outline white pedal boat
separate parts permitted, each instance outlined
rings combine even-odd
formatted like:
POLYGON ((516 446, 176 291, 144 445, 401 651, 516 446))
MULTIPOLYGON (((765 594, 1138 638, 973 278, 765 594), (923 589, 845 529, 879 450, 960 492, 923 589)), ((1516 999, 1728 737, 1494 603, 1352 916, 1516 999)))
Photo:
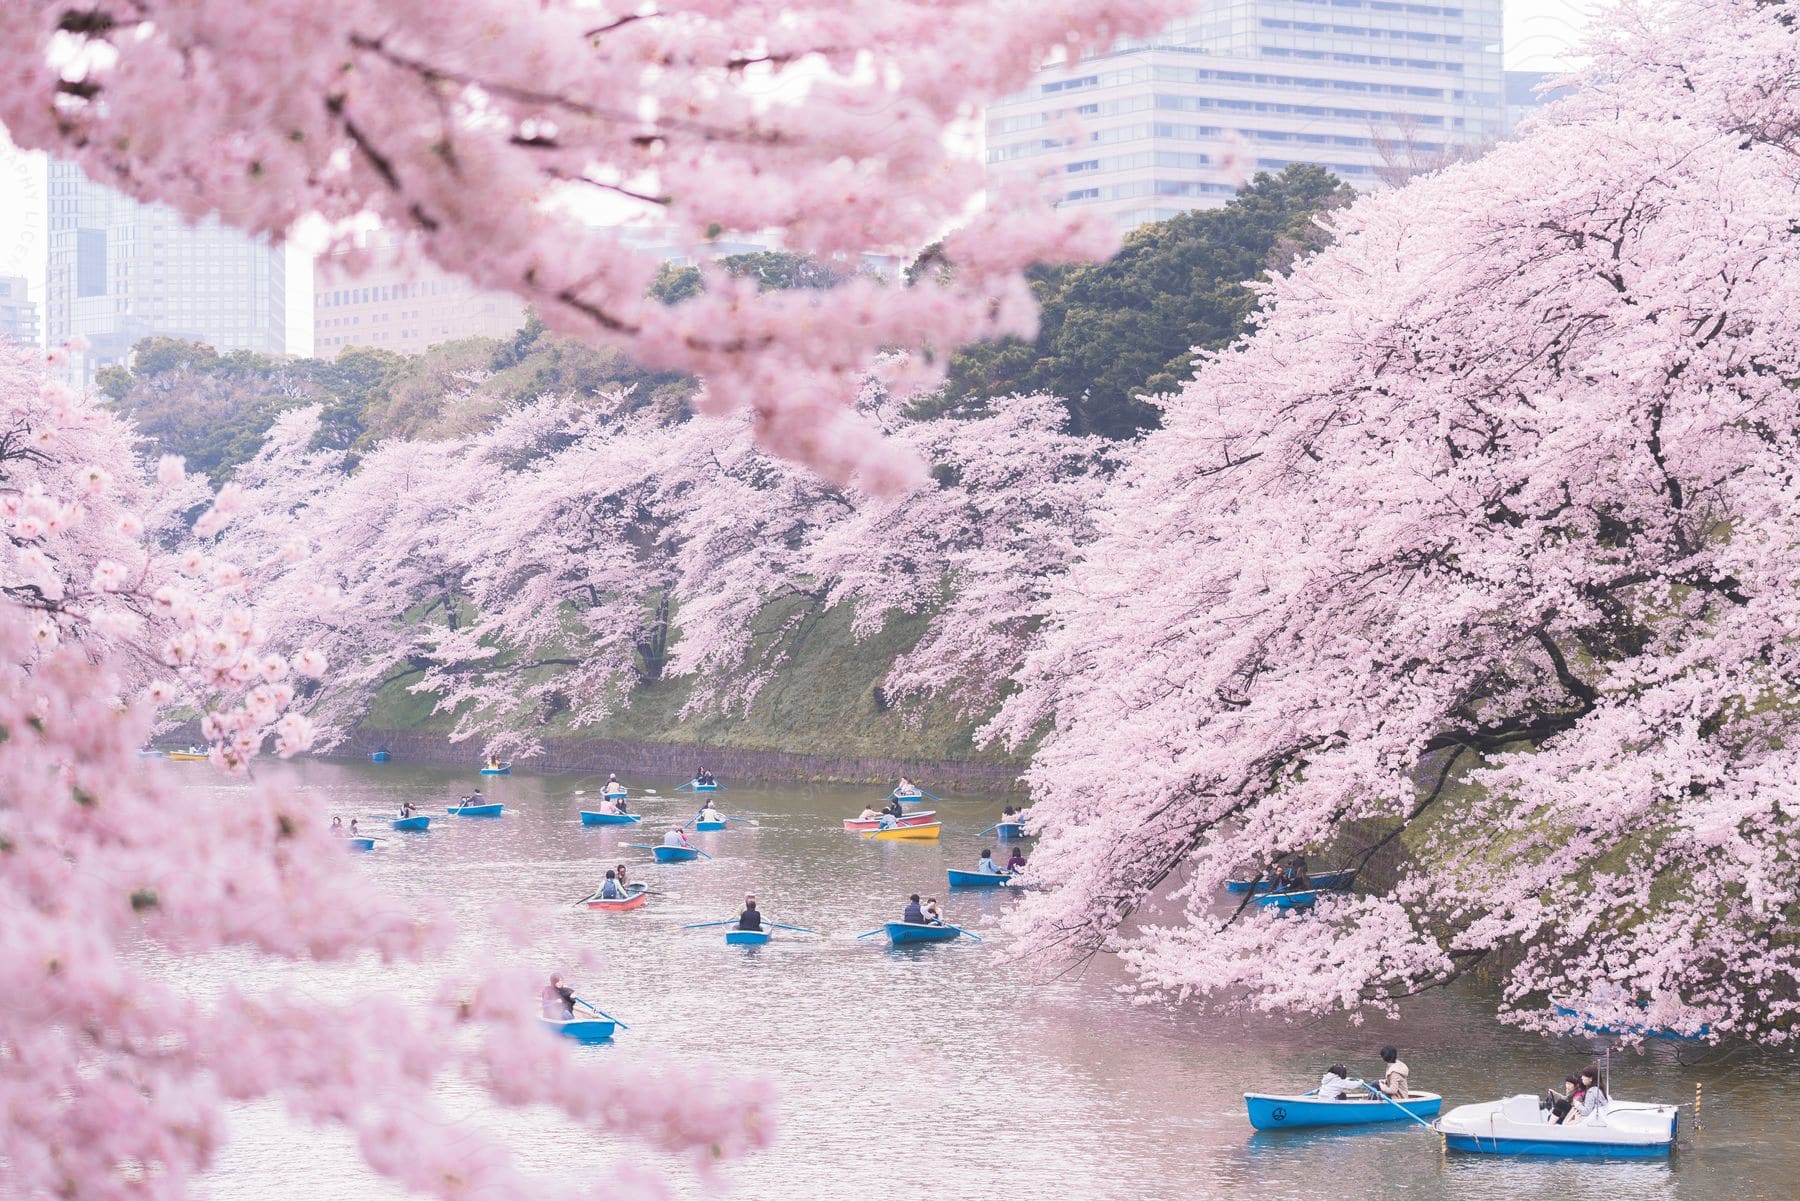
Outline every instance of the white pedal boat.
POLYGON ((1610 1100, 1594 1116, 1574 1125, 1559 1125, 1550 1121, 1535 1095, 1517 1095, 1501 1100, 1458 1106, 1431 1124, 1443 1136, 1448 1149, 1494 1154, 1593 1157, 1652 1157, 1670 1154, 1675 1142, 1679 1108, 1671 1105, 1610 1100))

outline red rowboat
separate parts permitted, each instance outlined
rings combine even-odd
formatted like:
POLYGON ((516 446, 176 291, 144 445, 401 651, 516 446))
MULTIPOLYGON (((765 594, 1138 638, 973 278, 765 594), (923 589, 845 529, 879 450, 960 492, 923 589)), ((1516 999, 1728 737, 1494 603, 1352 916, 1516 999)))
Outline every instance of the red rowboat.
MULTIPOLYGON (((936 820, 934 811, 922 811, 907 814, 897 820, 895 824, 902 826, 930 825, 936 820)), ((880 820, 844 819, 843 825, 846 831, 863 832, 880 829, 880 820)))

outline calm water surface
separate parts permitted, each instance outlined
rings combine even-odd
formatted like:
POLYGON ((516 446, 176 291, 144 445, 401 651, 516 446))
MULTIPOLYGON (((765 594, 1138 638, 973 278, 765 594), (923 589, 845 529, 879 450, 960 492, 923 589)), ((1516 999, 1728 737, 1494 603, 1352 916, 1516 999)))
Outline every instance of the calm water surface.
MULTIPOLYGON (((952 800, 938 807, 948 832, 940 843, 862 842, 839 824, 879 789, 733 789, 718 794, 722 810, 760 823, 692 837, 715 861, 636 868, 657 890, 644 910, 594 915, 566 904, 592 890, 606 867, 646 854, 619 848, 620 841, 653 841, 694 812, 687 795, 638 796, 644 826, 583 828, 577 815, 600 781, 524 774, 482 781, 508 811, 499 821, 442 817, 442 801, 473 786, 473 774, 318 762, 280 768, 324 810, 356 817, 410 799, 435 814, 429 833, 395 834, 362 861, 374 882, 404 897, 438 896, 467 925, 454 955, 473 963, 504 945, 481 931, 493 905, 522 901, 546 914, 548 941, 597 951, 602 969, 572 977, 578 990, 634 1027, 611 1048, 570 1048, 628 1065, 645 1053, 771 1078, 781 1092, 776 1146, 724 1169, 728 1195, 744 1199, 950 1197, 984 1183, 1085 1199, 1253 1197, 1265 1201, 1341 1196, 1775 1201, 1800 1196, 1800 1145, 1791 1134, 1790 1055, 1661 1045, 1614 1058, 1614 1092, 1628 1099, 1691 1102, 1697 1080, 1706 1084, 1703 1132, 1693 1138, 1691 1108, 1682 1114, 1685 1145, 1671 1163, 1553 1163, 1443 1154, 1435 1137, 1407 1123, 1351 1132, 1253 1134, 1244 1116, 1243 1091, 1308 1090, 1333 1058, 1372 1074, 1381 1042, 1399 1043, 1416 1087, 1443 1093, 1449 1105, 1542 1089, 1587 1060, 1598 1043, 1545 1041, 1492 1023, 1483 997, 1462 989, 1416 1001, 1398 1021, 1277 1023, 1129 1005, 1108 964, 1051 984, 1033 983, 1011 962, 1005 937, 899 950, 852 936, 897 917, 909 891, 940 897, 951 920, 983 932, 1016 899, 1003 893, 945 892, 945 867, 971 867, 1000 806, 991 800, 952 800), (680 924, 734 916, 745 891, 755 891, 768 918, 822 930, 826 938, 791 937, 762 948, 726 948, 719 930, 679 931, 680 924)), ((208 1183, 214 1201, 265 1201, 269 1197, 393 1198, 401 1193, 360 1166, 346 1139, 293 1122, 276 1106, 249 1106, 234 1116, 233 1139, 208 1183)), ((583 1177, 605 1169, 620 1149, 597 1145, 543 1114, 491 1113, 474 1092, 449 1089, 444 1102, 464 1119, 507 1129, 531 1167, 583 1177)), ((327 995, 386 989, 420 996, 403 968, 298 967, 274 983, 327 995)), ((167 765, 198 789, 232 789, 202 765, 167 765)), ((705 1195, 686 1166, 670 1160, 667 1177, 676 1196, 705 1195)), ((640 1167, 666 1166, 631 1148, 640 1167)))

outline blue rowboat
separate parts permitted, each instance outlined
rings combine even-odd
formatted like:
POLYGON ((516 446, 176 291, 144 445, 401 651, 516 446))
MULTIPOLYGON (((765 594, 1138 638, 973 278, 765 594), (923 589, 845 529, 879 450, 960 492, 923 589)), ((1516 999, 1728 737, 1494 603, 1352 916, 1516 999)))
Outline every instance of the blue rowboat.
POLYGON ((604 813, 589 811, 581 811, 581 821, 584 826, 590 826, 634 824, 642 821, 642 815, 634 814, 622 814, 604 813))
POLYGON ((947 869, 949 887, 986 888, 997 888, 1006 885, 1012 878, 1011 874, 947 869))
POLYGON ((370 753, 369 757, 370 761, 376 763, 384 763, 389 761, 391 757, 389 752, 385 751, 377 751, 370 753))
POLYGON ((963 932, 960 928, 948 925, 919 924, 903 922, 888 922, 884 928, 891 943, 896 945, 919 942, 944 942, 951 941, 961 936, 963 932))
POLYGON ((694 826, 695 830, 701 832, 719 831, 725 829, 727 824, 724 819, 715 821, 709 820, 697 820, 694 826))
POLYGON ((503 803, 495 802, 491 802, 478 805, 451 806, 447 808, 447 813, 458 816, 471 817, 497 817, 502 815, 503 803))
POLYGON ((372 851, 375 847, 375 841, 373 837, 359 835, 349 837, 347 841, 351 849, 359 851, 372 851))
POLYGON ((392 828, 398 831, 423 831, 428 829, 430 820, 429 815, 417 814, 410 817, 393 819, 392 828))
POLYGON ((694 848, 674 846, 656 845, 651 848, 657 861, 663 863, 684 862, 696 859, 700 852, 694 848))
POLYGON ((582 1018, 563 1020, 539 1017, 540 1024, 546 1029, 586 1045, 608 1042, 612 1039, 617 1024, 610 1020, 582 1018))
POLYGON ((690 790, 697 792, 716 792, 720 786, 716 783, 708 784, 703 784, 695 782, 690 782, 690 790))
POLYGON ((1647 1158, 1669 1156, 1677 1137, 1678 1106, 1611 1100, 1599 1110, 1601 1120, 1569 1125, 1546 1123, 1537 1095, 1518 1095, 1500 1100, 1459 1106, 1431 1124, 1444 1138, 1447 1149, 1490 1154, 1595 1158, 1647 1158))
POLYGON ((727 931, 724 939, 728 945, 760 945, 767 944, 770 940, 770 933, 766 931, 757 931, 732 929, 727 931))
POLYGON ((479 774, 486 776, 508 775, 511 771, 510 763, 494 766, 484 766, 480 769, 479 774))
MULTIPOLYGON (((1703 1024, 1693 1033, 1682 1033, 1667 1027, 1653 1027, 1638 1023, 1607 1023, 1565 1003, 1553 1003, 1553 1011, 1557 1017, 1582 1018, 1581 1030, 1589 1034, 1612 1037, 1628 1037, 1690 1042, 1706 1040, 1710 1033, 1710 1024, 1703 1024)), ((1639 1002, 1641 1008, 1645 1003, 1639 1002)))
POLYGON ((1315 1095, 1243 1094, 1250 1123, 1257 1130, 1270 1130, 1337 1125, 1358 1125, 1407 1120, 1409 1114, 1421 1120, 1439 1113, 1442 1102, 1441 1095, 1411 1091, 1404 1102, 1379 1099, 1367 1095, 1327 1101, 1315 1095))
POLYGON ((1253 898, 1258 905, 1265 908, 1275 908, 1279 910, 1310 909, 1319 895, 1317 889, 1293 892, 1260 894, 1253 898))
POLYGON ((1024 823, 1012 823, 1002 822, 995 826, 996 838, 1001 841, 1014 841, 1026 839, 1034 836, 1027 833, 1024 823))
POLYGON ((165 752, 159 749, 139 749, 136 753, 138 758, 164 758, 165 752))
MULTIPOLYGON (((1354 868, 1309 874, 1309 886, 1312 891, 1332 891, 1348 889, 1353 882, 1355 874, 1354 868)), ((1258 894, 1273 892, 1276 884, 1270 879, 1260 879, 1254 882, 1246 879, 1227 880, 1226 889, 1229 893, 1240 894, 1253 891, 1258 894)))

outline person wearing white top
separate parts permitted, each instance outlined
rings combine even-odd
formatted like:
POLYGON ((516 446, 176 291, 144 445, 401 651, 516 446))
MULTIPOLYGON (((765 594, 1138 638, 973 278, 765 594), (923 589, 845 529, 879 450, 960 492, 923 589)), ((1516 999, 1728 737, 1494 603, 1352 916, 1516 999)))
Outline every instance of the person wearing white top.
POLYGON ((1367 1087, 1361 1080, 1348 1077, 1346 1067, 1341 1063, 1334 1063, 1327 1070, 1321 1080, 1317 1093, 1321 1100, 1339 1100, 1365 1092, 1367 1087))
POLYGON ((715 822, 724 820, 722 815, 709 803, 698 813, 697 821, 715 822))

